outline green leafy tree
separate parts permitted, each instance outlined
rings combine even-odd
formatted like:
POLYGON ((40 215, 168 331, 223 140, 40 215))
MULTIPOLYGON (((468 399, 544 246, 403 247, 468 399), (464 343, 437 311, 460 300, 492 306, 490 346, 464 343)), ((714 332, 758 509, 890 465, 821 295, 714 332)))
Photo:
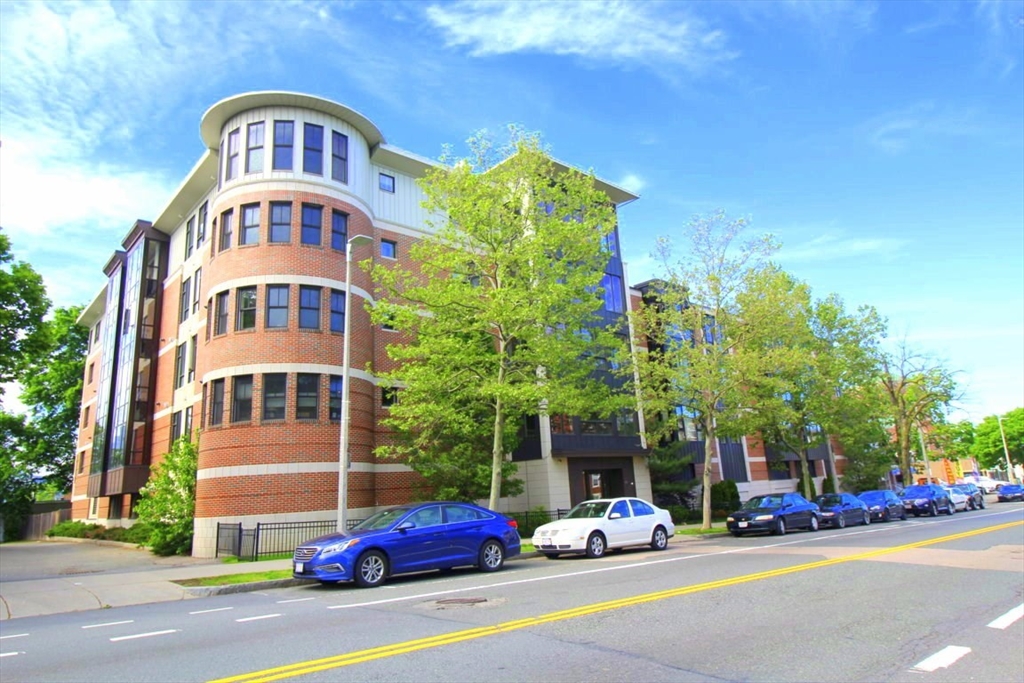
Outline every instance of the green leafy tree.
POLYGON ((843 403, 843 410, 835 435, 841 444, 846 461, 842 481, 842 488, 854 493, 888 487, 891 468, 897 461, 894 441, 887 427, 889 423, 886 410, 887 400, 879 383, 873 383, 851 390, 847 395, 854 400, 843 403))
POLYGON ((686 505, 686 499, 698 483, 695 479, 685 479, 681 476, 692 462, 692 456, 685 454, 683 450, 684 442, 674 441, 663 445, 653 448, 648 459, 648 464, 651 480, 652 490, 659 505, 664 505, 664 501, 671 500, 673 505, 686 505))
MULTIPOLYGON (((1002 435, 997 417, 993 415, 987 417, 977 426, 971 451, 983 467, 1005 469, 1005 454, 1002 435)), ((1011 464, 1024 464, 1024 408, 1016 408, 1002 415, 1002 428, 1006 438, 1006 449, 1009 453, 1011 464)))
POLYGON ((490 472, 489 505, 494 508, 511 472, 507 458, 515 446, 518 428, 528 415, 611 415, 625 403, 594 371, 623 345, 626 338, 597 327, 602 278, 609 256, 604 241, 616 224, 613 208, 592 175, 556 164, 542 148, 538 137, 512 128, 509 143, 502 146, 482 133, 469 139, 470 157, 457 159, 449 153, 421 181, 431 234, 409 247, 413 271, 391 264, 372 267, 379 300, 371 312, 373 319, 405 334, 387 349, 396 369, 377 373, 401 393, 384 424, 407 436, 377 450, 384 456, 404 458, 424 476, 432 475, 431 460, 447 460, 446 468, 459 467, 478 473, 486 461, 490 472))
POLYGON ((25 429, 24 416, 8 413, 0 409, 0 532, 0 540, 13 540, 19 537, 23 520, 29 512, 34 496, 35 485, 29 468, 25 465, 23 448, 25 429))
POLYGON ((711 474, 718 434, 742 436, 741 422, 750 408, 748 388, 753 381, 764 381, 790 362, 790 352, 784 347, 764 348, 756 343, 767 336, 767 330, 786 321, 783 312, 791 310, 790 291, 782 288, 776 272, 764 260, 777 248, 769 235, 738 245, 746 220, 728 220, 722 211, 709 216, 694 216, 683 233, 688 244, 683 261, 674 261, 671 238, 661 237, 656 251, 665 273, 657 283, 657 294, 633 313, 632 322, 639 338, 647 341, 648 352, 636 358, 649 444, 669 441, 678 429, 676 411, 680 406, 691 412, 705 437, 705 464, 702 481, 702 528, 711 528, 711 474))
POLYGON ((48 483, 63 491, 70 491, 72 479, 79 420, 85 357, 88 346, 88 329, 75 323, 82 309, 78 306, 69 308, 57 308, 52 318, 42 324, 45 345, 29 357, 21 379, 22 391, 21 400, 29 409, 26 438, 27 460, 38 473, 45 475, 48 483))
MULTIPOLYGON (((793 362, 773 373, 768 382, 757 381, 751 384, 752 395, 756 396, 756 407, 750 414, 748 432, 760 432, 769 445, 799 455, 802 494, 809 499, 813 496, 813 482, 809 467, 809 451, 829 443, 830 437, 842 429, 844 417, 861 398, 858 388, 871 384, 877 376, 879 342, 884 335, 884 323, 873 308, 863 307, 855 313, 848 313, 841 298, 833 294, 822 300, 811 301, 810 289, 781 275, 781 286, 792 289, 794 306, 788 323, 770 331, 762 342, 766 347, 785 346, 795 353, 793 362)), ((830 469, 834 472, 834 461, 830 447, 830 469)), ((855 419, 865 419, 859 413, 855 419)))
POLYGON ((880 380, 886 400, 886 415, 892 429, 898 462, 906 485, 912 483, 912 455, 916 431, 924 426, 943 422, 945 413, 951 404, 960 398, 960 392, 953 372, 936 362, 909 349, 905 342, 900 342, 893 353, 882 354, 880 380))
POLYGON ((157 555, 190 554, 194 530, 195 495, 198 457, 198 443, 190 441, 187 435, 175 440, 171 449, 154 469, 149 480, 140 492, 140 499, 136 506, 139 523, 146 524, 151 530, 149 546, 157 555))
POLYGON ((19 379, 28 359, 37 356, 46 347, 46 337, 43 327, 43 319, 49 309, 50 303, 46 295, 42 277, 27 263, 14 260, 9 239, 0 228, 0 406, 3 398, 3 384, 19 379))
POLYGON ((962 460, 970 458, 972 454, 972 449, 975 439, 975 427, 968 419, 955 423, 943 423, 935 424, 927 436, 933 447, 940 451, 944 457, 956 460, 962 460))

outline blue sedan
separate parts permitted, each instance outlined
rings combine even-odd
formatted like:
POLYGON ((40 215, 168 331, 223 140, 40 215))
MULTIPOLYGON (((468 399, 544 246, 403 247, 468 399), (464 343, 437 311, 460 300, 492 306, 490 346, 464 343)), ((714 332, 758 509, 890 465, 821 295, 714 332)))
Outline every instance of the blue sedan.
POLYGON ((821 513, 817 504, 808 501, 798 493, 784 493, 752 497, 737 511, 730 514, 727 519, 727 528, 732 535, 737 537, 751 532, 768 532, 775 535, 784 535, 790 528, 805 528, 811 531, 818 531, 821 521, 821 513))
POLYGON ((871 515, 866 503, 849 493, 832 493, 819 496, 815 501, 822 511, 822 524, 827 524, 836 528, 844 528, 849 524, 869 524, 871 520, 871 515))
POLYGON ((360 587, 377 587, 389 576, 404 573, 453 568, 459 566, 475 566, 485 573, 500 570, 506 559, 520 554, 520 540, 515 521, 503 515, 469 503, 447 502, 429 502, 392 507, 378 512, 345 533, 328 534, 304 543, 296 548, 293 558, 293 577, 331 583, 341 581, 353 581, 360 587))

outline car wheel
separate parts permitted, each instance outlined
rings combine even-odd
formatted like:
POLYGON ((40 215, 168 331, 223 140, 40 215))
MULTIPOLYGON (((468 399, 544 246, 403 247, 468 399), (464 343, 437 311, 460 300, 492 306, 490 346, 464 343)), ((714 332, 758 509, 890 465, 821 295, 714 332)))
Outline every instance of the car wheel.
POLYGON ((870 513, 864 510, 863 515, 863 524, 866 525, 870 525, 871 521, 870 513))
POLYGON ((668 541, 668 537, 666 531, 663 527, 659 526, 654 530, 652 538, 651 547, 655 550, 663 550, 667 549, 668 541))
POLYGON ((901 513, 900 521, 906 521, 908 518, 907 514, 905 509, 903 509, 901 513))
POLYGON ((950 516, 954 514, 956 510, 954 503, 950 500, 947 504, 947 509, 946 514, 950 516))
POLYGON ((599 532, 592 532, 587 541, 586 555, 590 558, 600 558, 605 554, 606 548, 606 541, 603 535, 599 532))
POLYGON ((845 515, 840 514, 838 518, 836 518, 835 526, 841 529, 846 527, 845 515))
POLYGON ((550 560, 554 560, 558 558, 560 554, 556 553, 543 553, 546 558, 550 560))
POLYGON ((883 512, 882 514, 881 521, 884 522, 889 522, 891 518, 888 508, 886 508, 883 512))
POLYGON ((809 526, 808 527, 809 531, 814 532, 819 531, 820 523, 817 516, 812 514, 810 518, 809 526))
POLYGON ((366 588, 379 586, 384 580, 386 576, 387 564, 386 558, 380 551, 372 550, 363 554, 359 559, 356 564, 354 575, 355 583, 360 587, 366 588))
POLYGON ((786 525, 784 517, 780 516, 776 523, 774 531, 776 535, 782 536, 786 534, 786 525))
POLYGON ((930 504, 929 515, 930 516, 934 517, 938 515, 938 510, 937 505, 934 501, 930 504))
POLYGON ((986 506, 984 500, 982 500, 979 504, 980 509, 984 510, 986 506))
POLYGON ((505 558, 505 553, 504 548, 501 543, 491 538, 483 544, 479 552, 478 563, 479 570, 485 572, 491 572, 499 570, 503 565, 505 558))

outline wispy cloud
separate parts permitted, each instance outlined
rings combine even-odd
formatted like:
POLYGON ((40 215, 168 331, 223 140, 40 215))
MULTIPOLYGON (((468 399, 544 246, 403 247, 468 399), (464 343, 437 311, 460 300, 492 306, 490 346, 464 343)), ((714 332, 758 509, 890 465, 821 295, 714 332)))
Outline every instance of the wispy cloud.
POLYGON ((646 181, 638 175, 632 173, 628 173, 615 183, 633 193, 639 194, 643 188, 647 185, 646 181))
POLYGON ((933 136, 941 137, 975 135, 982 133, 985 129, 976 122, 977 113, 971 109, 957 110, 937 107, 933 102, 920 102, 902 109, 882 114, 867 120, 861 127, 869 143, 879 149, 892 154, 903 152, 915 143, 920 143, 933 136))
POLYGON ((720 29, 714 28, 680 4, 656 2, 641 3, 612 0, 601 2, 573 2, 558 0, 539 0, 527 3, 501 3, 476 0, 463 0, 449 4, 434 4, 426 9, 426 18, 444 35, 447 46, 468 48, 469 54, 478 57, 524 52, 533 52, 577 57, 587 62, 647 67, 659 72, 665 66, 682 67, 693 74, 705 74, 717 65, 734 59, 739 53, 727 47, 727 35, 720 29))
POLYGON ((835 261, 850 258, 858 258, 868 255, 878 255, 893 259, 901 248, 907 244, 908 240, 880 237, 843 237, 842 235, 826 234, 802 243, 783 246, 777 255, 778 261, 786 263, 835 261))

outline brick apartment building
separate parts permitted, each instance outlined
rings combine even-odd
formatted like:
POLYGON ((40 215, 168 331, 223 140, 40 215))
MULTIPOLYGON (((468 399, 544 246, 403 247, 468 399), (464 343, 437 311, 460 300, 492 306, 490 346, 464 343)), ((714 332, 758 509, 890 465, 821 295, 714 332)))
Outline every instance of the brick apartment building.
MULTIPOLYGON (((371 324, 364 305, 372 304, 372 285, 362 268, 351 268, 351 283, 344 282, 348 239, 363 234, 373 242, 352 247, 352 260, 407 260, 409 246, 427 231, 417 180, 433 162, 387 144, 376 124, 347 106, 314 96, 281 92, 257 92, 230 97, 209 108, 200 123, 204 153, 153 222, 138 220, 104 267, 107 283, 80 316, 90 335, 72 499, 74 519, 129 525, 139 490, 175 438, 201 429, 197 489, 194 555, 214 555, 217 522, 326 521, 337 517, 343 330, 346 316, 351 316, 349 510, 350 518, 365 517, 379 507, 408 501, 417 495, 419 479, 408 467, 372 455, 380 434, 375 427, 389 400, 366 367, 388 367, 387 348, 395 333, 371 324)), ((524 441, 513 455, 526 486, 521 497, 501 500, 505 511, 564 508, 593 495, 652 495, 639 414, 634 422, 533 419, 523 426, 524 441)), ((794 472, 766 467, 770 455, 750 448, 746 441, 722 444, 716 474, 737 480, 744 495, 792 488, 794 472)), ((606 269, 606 316, 620 316, 644 294, 628 288, 615 234, 614 255, 606 269)), ((617 208, 638 197, 609 182, 597 182, 617 208)), ((700 437, 683 426, 679 434, 700 449, 700 437)))

